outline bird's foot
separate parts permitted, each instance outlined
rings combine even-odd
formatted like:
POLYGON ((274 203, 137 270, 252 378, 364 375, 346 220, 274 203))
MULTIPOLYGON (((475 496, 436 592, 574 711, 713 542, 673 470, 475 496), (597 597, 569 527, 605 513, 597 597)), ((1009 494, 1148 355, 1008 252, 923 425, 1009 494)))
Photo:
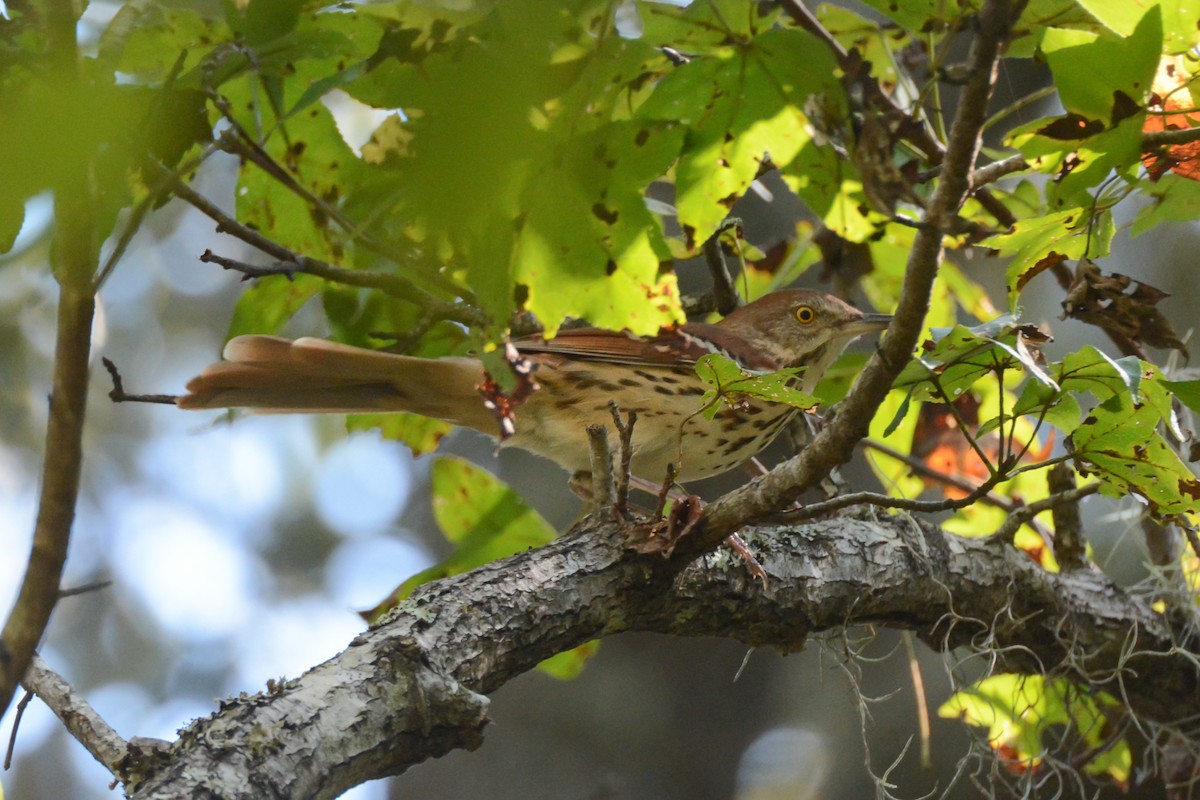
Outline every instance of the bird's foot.
MULTIPOLYGON (((639 553, 658 553, 668 558, 680 540, 694 531, 703 519, 703 502, 697 495, 686 495, 674 486, 674 469, 669 469, 667 478, 657 491, 658 503, 652 522, 626 526, 626 543, 629 548, 639 553), (674 502, 669 513, 663 514, 668 497, 674 502)), ((726 537, 725 542, 745 563, 752 576, 766 586, 766 573, 740 536, 736 533, 726 537)), ((649 491, 646 482, 634 476, 633 481, 638 488, 649 491)))

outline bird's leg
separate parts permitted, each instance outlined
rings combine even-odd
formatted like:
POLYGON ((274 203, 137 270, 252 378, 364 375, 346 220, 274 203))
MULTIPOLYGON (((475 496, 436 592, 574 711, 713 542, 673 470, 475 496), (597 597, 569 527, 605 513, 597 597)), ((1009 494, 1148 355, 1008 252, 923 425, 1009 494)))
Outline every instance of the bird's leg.
MULTIPOLYGON (((675 472, 674 465, 669 465, 667 477, 659 487, 637 476, 630 476, 630 485, 657 496, 657 505, 653 516, 654 522, 648 526, 634 526, 629 529, 630 536, 627 543, 630 548, 643 553, 660 553, 668 558, 677 542, 689 534, 702 519, 704 503, 698 496, 685 494, 677 488, 674 482, 675 472), (670 515, 663 516, 668 497, 674 502, 670 515)), ((765 571, 739 535, 735 533, 726 537, 725 542, 745 563, 752 576, 766 585, 767 580, 765 571)))

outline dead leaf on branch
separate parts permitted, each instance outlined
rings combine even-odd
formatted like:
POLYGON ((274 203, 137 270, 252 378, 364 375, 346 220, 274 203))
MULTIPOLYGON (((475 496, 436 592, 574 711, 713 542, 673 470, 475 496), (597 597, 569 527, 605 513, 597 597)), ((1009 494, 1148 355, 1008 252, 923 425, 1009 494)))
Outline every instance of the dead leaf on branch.
POLYGON ((1064 310, 1063 319, 1070 318, 1080 320, 1153 347, 1178 349, 1187 357, 1187 350, 1168 321, 1155 306, 1169 294, 1150 285, 1118 273, 1103 274, 1095 263, 1081 258, 1073 281, 1062 304, 1064 310))

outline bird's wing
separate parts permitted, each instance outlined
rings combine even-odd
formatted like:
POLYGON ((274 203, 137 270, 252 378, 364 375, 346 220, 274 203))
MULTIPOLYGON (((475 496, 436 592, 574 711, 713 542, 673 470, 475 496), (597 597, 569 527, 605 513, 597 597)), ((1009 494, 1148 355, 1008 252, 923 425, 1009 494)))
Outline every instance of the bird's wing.
POLYGON ((705 355, 721 354, 753 369, 773 369, 774 365, 763 360, 767 354, 737 352, 735 337, 715 325, 703 323, 689 323, 678 328, 665 330, 652 337, 639 337, 627 332, 617 332, 596 328, 581 328, 562 330, 553 339, 547 340, 539 336, 526 337, 513 342, 521 353, 541 353, 561 355, 572 359, 601 361, 637 366, 691 366, 705 355))

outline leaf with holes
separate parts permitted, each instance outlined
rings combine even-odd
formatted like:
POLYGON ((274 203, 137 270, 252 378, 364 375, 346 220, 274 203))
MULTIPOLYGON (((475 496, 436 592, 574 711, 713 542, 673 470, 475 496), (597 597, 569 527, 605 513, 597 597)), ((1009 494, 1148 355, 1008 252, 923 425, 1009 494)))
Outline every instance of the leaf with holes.
POLYGON ((1092 410, 1071 435, 1074 456, 1086 466, 1086 472, 1095 472, 1101 480, 1103 493, 1117 498, 1135 494, 1146 500, 1153 515, 1161 519, 1196 512, 1200 507, 1200 482, 1156 431, 1162 413, 1149 403, 1135 404, 1128 394, 1116 394, 1092 410))
POLYGON ((707 419, 713 419, 722 407, 719 399, 732 406, 749 397, 791 406, 801 410, 813 408, 818 402, 816 398, 791 386, 804 368, 791 368, 763 374, 744 369, 731 360, 721 355, 712 354, 701 357, 696 364, 696 372, 702 380, 713 388, 707 391, 702 399, 704 414, 707 419))
POLYGON ((638 111, 637 118, 679 123, 689 131, 676 169, 676 206, 689 248, 698 246, 710 236, 768 161, 779 168, 788 165, 810 138, 804 108, 810 97, 821 95, 840 117, 844 101, 833 56, 810 34, 796 29, 773 29, 734 48, 727 48, 685 63, 666 76, 638 111))

